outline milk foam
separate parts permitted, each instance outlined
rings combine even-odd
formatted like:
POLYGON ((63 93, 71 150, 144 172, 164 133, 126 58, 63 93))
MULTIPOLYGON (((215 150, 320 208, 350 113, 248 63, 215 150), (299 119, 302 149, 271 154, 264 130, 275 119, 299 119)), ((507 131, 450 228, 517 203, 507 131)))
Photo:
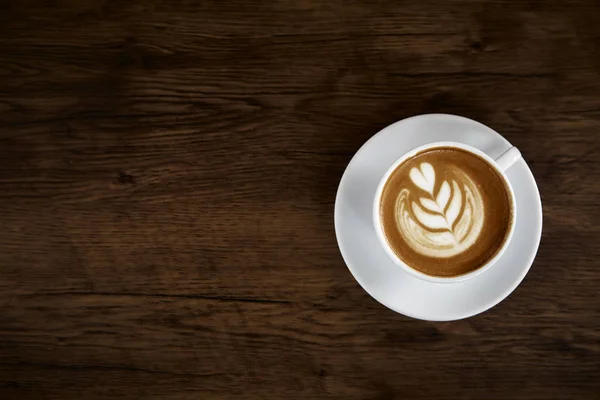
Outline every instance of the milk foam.
POLYGON ((419 168, 412 168, 409 175, 413 185, 402 189, 396 201, 395 217, 397 226, 408 245, 417 252, 426 256, 442 258, 447 258, 455 256, 467 250, 475 243, 481 232, 484 220, 484 204, 482 196, 478 187, 466 173, 456 166, 443 165, 443 169, 449 169, 452 179, 442 181, 436 190, 436 178, 435 167, 429 163, 425 162, 420 164, 419 168))

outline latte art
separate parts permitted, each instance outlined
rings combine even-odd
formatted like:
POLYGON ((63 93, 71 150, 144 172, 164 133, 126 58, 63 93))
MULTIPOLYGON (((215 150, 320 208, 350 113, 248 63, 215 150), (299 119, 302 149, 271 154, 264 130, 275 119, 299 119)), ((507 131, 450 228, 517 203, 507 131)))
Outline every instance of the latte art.
POLYGON ((452 147, 439 147, 425 150, 406 160, 393 170, 382 189, 379 208, 379 222, 390 249, 407 265, 416 270, 431 276, 444 277, 458 276, 475 270, 486 264, 502 247, 511 229, 513 221, 513 209, 512 200, 503 177, 485 160, 470 152, 452 147))
POLYGON ((409 176, 414 186, 401 190, 396 203, 396 222, 408 245, 421 254, 433 257, 448 258, 456 255, 466 250, 475 243, 483 227, 484 213, 484 202, 477 186, 468 175, 456 167, 451 167, 453 179, 444 181, 436 186, 436 179, 435 168, 430 164, 425 162, 420 164, 419 168, 413 166, 409 176))

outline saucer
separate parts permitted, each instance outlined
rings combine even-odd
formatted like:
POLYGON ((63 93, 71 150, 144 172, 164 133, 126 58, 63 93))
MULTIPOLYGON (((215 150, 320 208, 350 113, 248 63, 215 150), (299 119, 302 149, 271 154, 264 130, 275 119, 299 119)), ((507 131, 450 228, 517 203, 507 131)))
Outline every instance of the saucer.
POLYGON ((467 318, 487 310, 506 298, 522 281, 532 264, 539 246, 542 228, 542 212, 540 195, 534 178, 525 161, 521 159, 507 170, 506 174, 514 190, 517 210, 514 234, 503 256, 488 270, 470 279, 455 283, 430 283, 415 277, 404 271, 389 258, 378 241, 373 224, 372 209, 375 194, 379 181, 391 164, 403 154, 418 146, 439 141, 453 141, 470 145, 484 152, 495 159, 512 146, 507 140, 489 127, 467 118, 444 114, 427 114, 404 119, 385 128, 368 140, 353 157, 343 174, 336 197, 334 218, 336 236, 343 259, 354 277, 367 293, 387 307, 408 317, 433 321, 446 321, 467 318))

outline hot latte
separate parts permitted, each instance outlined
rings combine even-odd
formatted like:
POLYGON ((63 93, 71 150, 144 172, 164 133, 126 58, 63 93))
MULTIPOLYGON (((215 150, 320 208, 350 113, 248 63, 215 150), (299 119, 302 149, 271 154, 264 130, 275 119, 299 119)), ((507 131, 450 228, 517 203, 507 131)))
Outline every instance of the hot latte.
POLYGON ((439 147, 423 151, 403 162, 392 172, 383 189, 380 201, 380 214, 382 226, 388 244, 398 257, 410 267, 427 275, 441 277, 455 277, 475 270, 481 267, 499 251, 509 234, 513 220, 513 206, 505 181, 488 162, 474 154, 457 148, 439 147))

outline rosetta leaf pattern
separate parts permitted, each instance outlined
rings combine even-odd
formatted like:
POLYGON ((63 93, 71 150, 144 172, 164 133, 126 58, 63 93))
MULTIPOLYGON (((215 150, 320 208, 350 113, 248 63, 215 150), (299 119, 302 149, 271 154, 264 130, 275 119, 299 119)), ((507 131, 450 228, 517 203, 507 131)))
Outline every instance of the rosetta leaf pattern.
POLYGON ((440 169, 436 170, 433 165, 423 161, 416 167, 410 169, 409 176, 413 185, 403 188, 400 192, 396 201, 396 223, 399 230, 411 248, 424 255, 440 258, 446 258, 453 257, 463 252, 475 243, 481 232, 484 222, 484 204, 480 190, 475 182, 461 169, 452 165, 442 165, 445 177, 441 178, 440 169))
POLYGON ((410 172, 410 177, 414 184, 423 190, 433 195, 433 192, 435 184, 435 172, 432 165, 428 163, 422 163, 419 168, 412 168, 410 172))
POLYGON ((450 198, 451 192, 450 186, 447 181, 444 181, 441 186, 436 198, 436 202, 441 210, 445 210, 447 204, 450 198))
POLYGON ((452 181, 453 192, 453 196, 447 209, 445 213, 446 220, 447 220, 450 227, 452 227, 458 216, 462 208, 462 193, 456 181, 452 181))
POLYGON ((443 181, 435 193, 436 176, 435 171, 432 165, 428 163, 421 163, 419 168, 412 168, 410 172, 410 177, 412 181, 417 187, 426 192, 430 196, 423 196, 419 197, 419 203, 412 202, 412 211, 417 220, 425 227, 431 230, 446 230, 453 234, 453 228, 463 206, 463 198, 459 185, 454 181, 443 181))

